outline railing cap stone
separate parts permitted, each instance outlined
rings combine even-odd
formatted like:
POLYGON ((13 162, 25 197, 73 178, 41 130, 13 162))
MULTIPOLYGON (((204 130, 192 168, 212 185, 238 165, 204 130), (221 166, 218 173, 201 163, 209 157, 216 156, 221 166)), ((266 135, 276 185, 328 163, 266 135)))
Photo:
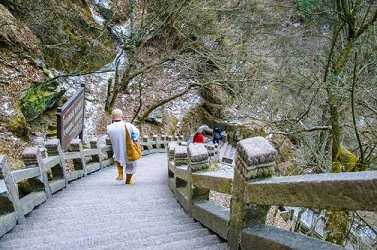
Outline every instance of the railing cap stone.
POLYGON ((237 146, 238 154, 247 165, 250 166, 268 163, 275 161, 278 153, 273 147, 265 138, 261 137, 255 137, 246 139, 240 141, 237 146))
POLYGON ((56 148, 58 147, 60 143, 59 139, 55 138, 50 138, 52 139, 48 139, 45 144, 45 147, 48 148, 56 148))
POLYGON ((201 162, 207 160, 208 160, 209 155, 207 150, 204 144, 202 144, 190 143, 188 147, 188 152, 190 159, 191 162, 201 162))
POLYGON ((27 147, 23 150, 22 157, 23 158, 29 159, 32 158, 32 159, 36 158, 39 150, 38 147, 27 147))
POLYGON ((187 158, 188 156, 188 154, 187 149, 189 149, 185 146, 181 146, 177 145, 175 148, 174 153, 176 158, 187 158))

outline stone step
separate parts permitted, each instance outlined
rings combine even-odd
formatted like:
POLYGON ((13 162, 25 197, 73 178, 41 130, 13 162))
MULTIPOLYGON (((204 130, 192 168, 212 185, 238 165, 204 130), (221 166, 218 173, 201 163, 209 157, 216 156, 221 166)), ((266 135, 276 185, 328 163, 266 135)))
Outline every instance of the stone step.
MULTIPOLYGON (((106 211, 106 214, 95 213, 97 211, 89 212, 86 214, 79 214, 81 215, 73 214, 60 214, 59 216, 55 214, 53 215, 47 214, 38 216, 33 214, 33 218, 27 218, 25 223, 19 226, 38 225, 41 227, 50 227, 57 224, 66 223, 72 223, 73 220, 77 223, 82 223, 87 222, 89 218, 91 222, 92 221, 97 221, 103 218, 108 218, 110 219, 115 217, 118 218, 123 218, 125 219, 129 217, 123 210, 119 211, 118 210, 114 211, 110 210, 111 211, 106 211)), ((184 211, 179 207, 175 209, 170 209, 159 211, 161 210, 155 211, 150 211, 147 213, 144 211, 133 211, 132 213, 135 218, 146 218, 159 216, 170 215, 185 215, 184 211)))
POLYGON ((206 237, 210 235, 210 232, 206 229, 202 228, 200 229, 187 232, 182 232, 172 233, 167 235, 161 236, 162 235, 156 236, 148 237, 144 239, 141 239, 137 241, 127 241, 119 242, 112 244, 104 246, 97 246, 92 249, 98 250, 127 249, 143 249, 149 247, 155 247, 166 244, 187 239, 194 239, 206 237))
MULTIPOLYGON (((58 202, 59 203, 69 203, 73 201, 98 200, 104 199, 111 200, 122 200, 123 196, 121 195, 127 195, 127 199, 136 199, 141 197, 136 193, 132 193, 132 190, 110 189, 105 192, 101 191, 91 190, 91 192, 85 192, 85 190, 72 190, 69 186, 67 189, 62 191, 62 195, 57 196, 58 194, 54 195, 51 200, 52 203, 58 202), (110 192, 116 192, 116 196, 110 192), (68 190, 70 192, 64 192, 68 190)), ((173 198, 172 194, 168 193, 163 193, 169 190, 156 190, 156 187, 153 188, 151 188, 151 192, 153 189, 153 193, 148 193, 150 190, 143 190, 144 194, 151 199, 155 200, 164 198, 168 199, 173 198), (162 193, 154 193, 157 191, 162 193)))
POLYGON ((0 249, 73 249, 92 248, 111 244, 117 241, 133 241, 146 238, 146 237, 159 236, 163 237, 169 234, 181 232, 188 232, 200 229, 203 229, 199 223, 190 223, 192 224, 177 225, 165 227, 158 226, 134 230, 125 231, 121 232, 117 231, 108 231, 107 228, 98 228, 98 232, 92 232, 88 235, 81 235, 77 238, 69 237, 62 237, 58 234, 46 235, 42 235, 39 237, 34 237, 30 239, 17 239, 6 241, 0 241, 0 249))
POLYGON ((198 238, 182 240, 173 242, 159 246, 154 246, 142 248, 142 249, 147 250, 173 250, 171 249, 187 250, 200 249, 198 248, 214 245, 219 243, 222 241, 215 235, 209 235, 207 236, 198 238))
POLYGON ((227 244, 228 243, 217 243, 219 244, 210 245, 212 246, 207 246, 197 249, 198 250, 228 250, 229 248, 227 244))
MULTIPOLYGON (((127 198, 129 199, 118 199, 118 200, 113 197, 110 198, 106 197, 107 198, 92 200, 80 200, 72 199, 65 203, 58 199, 54 201, 54 199, 43 205, 44 208, 53 209, 61 208, 61 204, 65 204, 64 210, 65 209, 72 209, 80 207, 85 207, 89 206, 98 205, 98 201, 105 203, 111 204, 115 202, 120 205, 127 205, 134 202, 138 202, 140 200, 127 198)), ((175 204, 175 202, 172 198, 172 197, 163 198, 163 199, 159 197, 159 199, 154 199, 149 201, 143 202, 143 204, 150 205, 167 204, 165 203, 171 204, 175 204)))
MULTIPOLYGON (((188 218, 187 214, 184 213, 181 209, 177 210, 168 211, 164 211, 160 213, 156 212, 156 213, 146 215, 143 217, 137 217, 132 220, 138 223, 142 223, 147 221, 151 221, 151 222, 155 221, 168 220, 169 218, 176 219, 174 218, 181 219, 188 218)), ((100 224, 105 223, 109 221, 113 221, 118 220, 123 221, 129 219, 129 214, 122 212, 111 214, 90 218, 89 222, 87 217, 80 218, 80 220, 74 219, 75 223, 87 225, 100 224)), ((42 221, 38 220, 35 221, 30 218, 27 222, 16 226, 12 231, 12 233, 19 232, 26 230, 37 230, 50 229, 52 225, 45 222, 45 220, 42 221)), ((61 217, 59 221, 48 221, 53 224, 55 228, 56 225, 63 226, 71 226, 75 227, 75 225, 72 225, 72 220, 68 219, 70 218, 61 217)))
POLYGON ((49 214, 55 217, 60 214, 74 214, 79 216, 88 214, 92 212, 97 214, 100 213, 112 212, 117 211, 121 208, 125 210, 139 211, 141 210, 146 212, 149 211, 153 211, 155 207, 160 207, 164 210, 174 209, 178 208, 177 202, 172 201, 161 203, 155 203, 151 202, 143 203, 144 207, 140 207, 140 203, 136 202, 127 204, 128 203, 118 203, 115 201, 104 205, 100 204, 96 204, 79 207, 71 207, 62 205, 61 207, 41 209, 37 209, 32 212, 37 216, 43 216, 49 214))
POLYGON ((35 227, 31 227, 23 228, 21 233, 20 229, 3 236, 2 241, 5 242, 7 241, 21 238, 24 239, 32 238, 32 239, 40 237, 42 235, 46 235, 54 233, 58 234, 62 238, 66 236, 69 238, 70 236, 80 237, 81 234, 89 234, 93 231, 94 232, 98 231, 98 228, 105 228, 110 231, 114 231, 121 230, 125 224, 129 227, 136 229, 153 226, 159 226, 163 227, 167 225, 181 225, 195 222, 191 218, 175 217, 171 216, 165 219, 155 218, 153 220, 135 221, 124 220, 116 221, 104 221, 100 223, 87 224, 83 225, 78 229, 73 220, 70 224, 65 224, 59 225, 55 227, 47 227, 43 228, 35 227))

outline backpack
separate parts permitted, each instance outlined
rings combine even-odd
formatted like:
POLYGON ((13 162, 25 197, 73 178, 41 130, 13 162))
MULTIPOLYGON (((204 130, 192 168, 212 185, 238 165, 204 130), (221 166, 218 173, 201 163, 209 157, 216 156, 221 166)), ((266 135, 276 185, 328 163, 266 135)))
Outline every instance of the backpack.
POLYGON ((142 154, 142 151, 140 143, 135 143, 131 140, 129 132, 127 128, 127 125, 125 125, 125 134, 127 157, 128 161, 135 161, 140 159, 142 154))
POLYGON ((216 127, 216 128, 213 129, 213 134, 214 138, 218 139, 222 139, 222 131, 221 129, 216 127))

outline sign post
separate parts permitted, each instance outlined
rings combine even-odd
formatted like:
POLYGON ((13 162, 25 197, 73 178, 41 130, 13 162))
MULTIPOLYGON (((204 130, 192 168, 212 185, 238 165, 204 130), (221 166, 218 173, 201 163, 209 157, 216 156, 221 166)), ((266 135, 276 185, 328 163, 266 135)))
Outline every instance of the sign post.
POLYGON ((57 108, 57 134, 61 144, 63 150, 65 151, 68 147, 72 139, 76 138, 78 135, 81 140, 83 140, 84 123, 85 103, 85 84, 82 84, 78 92, 74 95, 61 107, 57 108))

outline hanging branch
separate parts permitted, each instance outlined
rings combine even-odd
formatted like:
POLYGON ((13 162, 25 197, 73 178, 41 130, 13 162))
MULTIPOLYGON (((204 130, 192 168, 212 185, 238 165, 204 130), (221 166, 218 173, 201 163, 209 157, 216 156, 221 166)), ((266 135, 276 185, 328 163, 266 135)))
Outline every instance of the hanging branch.
POLYGON ((352 82, 351 95, 351 103, 352 119, 355 133, 357 141, 359 146, 360 156, 360 164, 363 166, 365 162, 364 152, 363 147, 358 129, 356 121, 355 108, 355 90, 357 82, 357 70, 358 66, 357 61, 357 53, 355 53, 354 63, 353 74, 352 82))
POLYGON ((133 117, 131 121, 131 123, 133 123, 139 114, 141 110, 143 102, 142 95, 142 90, 141 81, 139 81, 139 104, 138 108, 133 117))
POLYGON ((142 114, 139 119, 138 119, 140 123, 144 122, 147 117, 156 109, 159 107, 164 105, 184 95, 189 92, 192 88, 196 87, 200 87, 203 85, 197 84, 191 84, 182 91, 172 96, 168 97, 165 99, 161 100, 150 107, 145 111, 142 114))

